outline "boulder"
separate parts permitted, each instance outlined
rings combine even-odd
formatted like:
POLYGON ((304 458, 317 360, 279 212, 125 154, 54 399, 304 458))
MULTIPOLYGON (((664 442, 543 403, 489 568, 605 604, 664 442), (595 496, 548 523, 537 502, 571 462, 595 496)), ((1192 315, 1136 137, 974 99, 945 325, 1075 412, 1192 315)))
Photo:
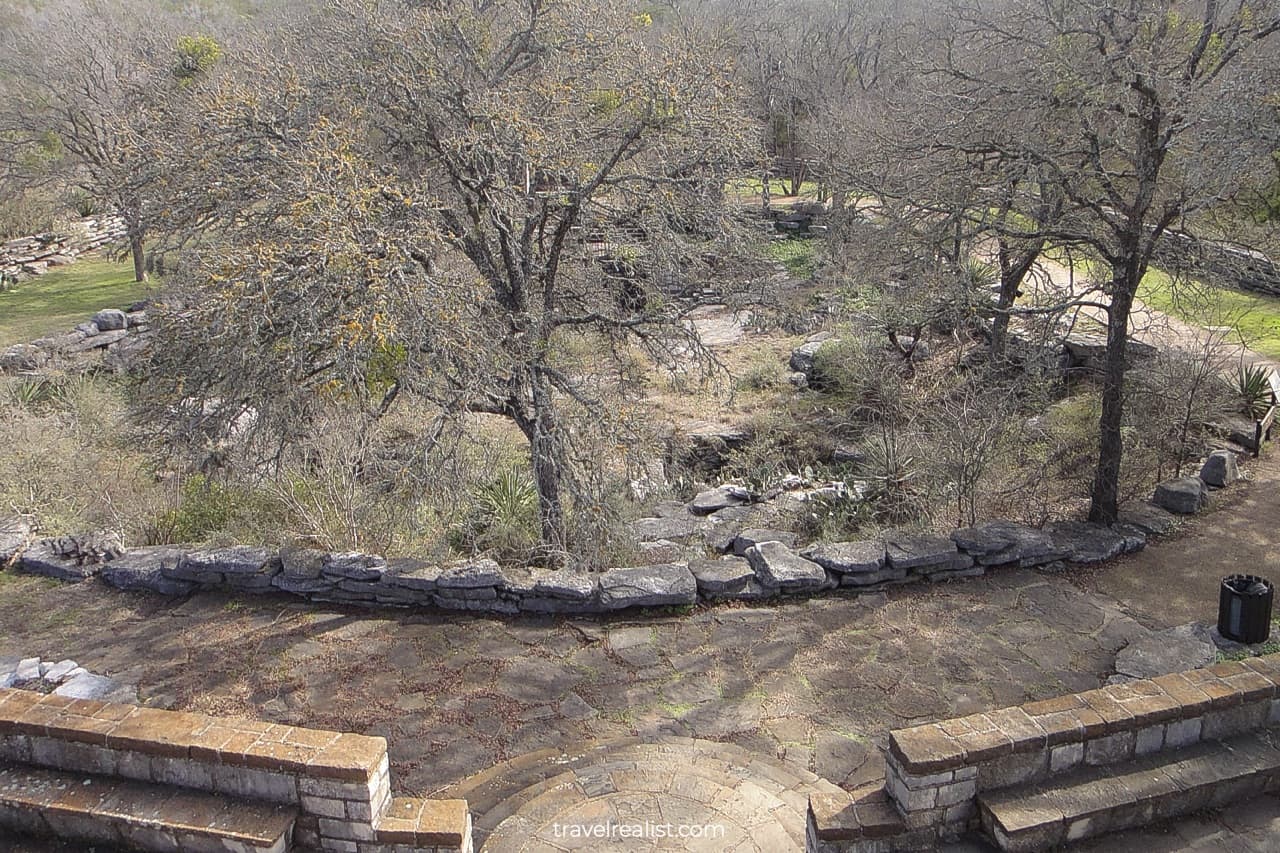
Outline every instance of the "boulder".
POLYGON ((802 374, 808 381, 813 378, 816 368, 816 358, 819 351, 830 339, 812 340, 803 344, 792 352, 789 361, 789 367, 792 372, 802 374))
POLYGON ((827 585, 827 575, 823 567, 796 554, 779 541, 765 541, 748 548, 745 555, 753 569, 757 580, 762 586, 791 592, 814 591, 827 585))
POLYGON ((199 588, 197 583, 172 577, 168 574, 177 566, 183 555, 181 551, 168 546, 135 548, 105 564, 99 574, 109 585, 123 590, 155 592, 163 595, 185 596, 199 588))
POLYGON ((1168 534, 1178 523, 1177 517, 1166 510, 1146 502, 1138 502, 1126 506, 1119 514, 1118 523, 1139 530, 1148 536, 1168 534))
POLYGON ((1200 471, 1199 478, 1207 485, 1220 488, 1225 487, 1237 481, 1240 477, 1236 455, 1228 450, 1218 450, 1210 454, 1200 471))
POLYGON ((886 562, 886 549, 883 540, 866 540, 847 542, 821 543, 813 546, 802 552, 803 556, 830 571, 843 574, 874 574, 884 570, 886 562))
POLYGON ((755 580, 755 573, 748 560, 735 556, 727 556, 719 559, 704 559, 691 562, 690 569, 695 578, 699 592, 710 597, 725 597, 740 593, 747 589, 748 584, 755 580))
POLYGON ((127 329, 128 325, 128 318, 125 312, 117 309, 105 309, 96 313, 92 319, 92 323, 102 332, 127 329))
POLYGON ((742 506, 751 503, 752 496, 750 491, 740 486, 726 484, 715 488, 704 491, 698 494, 688 507, 696 515, 705 516, 727 508, 742 506))
POLYGON ((1206 506, 1208 501, 1208 491, 1204 480, 1197 476, 1180 478, 1162 483, 1156 487, 1152 500, 1155 505, 1171 512, 1181 514, 1195 514, 1206 506))
POLYGON ((1066 556, 1055 546, 1051 536, 1047 532, 1009 521, 993 521, 979 526, 957 530, 950 537, 960 550, 971 556, 981 566, 999 566, 1012 565, 1027 567, 1052 562, 1066 556))
POLYGON ((739 533, 733 541, 733 553, 738 556, 744 556, 748 549, 762 542, 774 541, 779 542, 789 548, 794 548, 797 540, 796 534, 792 532, 762 528, 749 528, 739 533))
POLYGON ((697 600, 697 583, 687 565, 676 563, 640 567, 612 569, 601 574, 599 581, 601 606, 609 610, 618 610, 635 606, 674 606, 695 604, 697 600))
POLYGON ((13 372, 37 370, 42 367, 48 362, 49 356, 45 350, 32 344, 18 344, 7 348, 0 352, 0 371, 9 371, 13 372))
POLYGON ((1133 550, 1133 543, 1123 534, 1105 526, 1086 522, 1062 521, 1046 525, 1045 530, 1051 537, 1054 547, 1063 554, 1066 562, 1077 564, 1088 564, 1106 561, 1133 550))

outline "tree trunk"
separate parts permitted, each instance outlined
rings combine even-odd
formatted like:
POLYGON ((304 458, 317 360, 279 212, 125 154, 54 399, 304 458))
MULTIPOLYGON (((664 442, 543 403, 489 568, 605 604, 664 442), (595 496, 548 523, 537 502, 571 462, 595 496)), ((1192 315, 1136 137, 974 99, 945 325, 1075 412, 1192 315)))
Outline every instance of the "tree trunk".
POLYGON ((135 281, 144 283, 147 279, 147 275, 142 230, 134 225, 129 225, 128 229, 130 249, 134 267, 135 281))
POLYGON ((1128 323, 1137 279, 1132 276, 1133 270, 1127 268, 1113 270, 1115 289, 1111 300, 1108 321, 1107 344, 1104 364, 1098 461, 1091 493, 1089 521, 1107 525, 1113 524, 1118 518, 1119 485, 1123 447, 1122 429, 1124 402, 1124 382, 1127 364, 1128 323))
POLYGON ((567 549, 567 539, 562 492, 564 472, 551 389, 545 379, 537 377, 532 388, 533 417, 525 431, 530 443, 531 461, 539 503, 539 519, 542 542, 551 561, 558 561, 567 549))

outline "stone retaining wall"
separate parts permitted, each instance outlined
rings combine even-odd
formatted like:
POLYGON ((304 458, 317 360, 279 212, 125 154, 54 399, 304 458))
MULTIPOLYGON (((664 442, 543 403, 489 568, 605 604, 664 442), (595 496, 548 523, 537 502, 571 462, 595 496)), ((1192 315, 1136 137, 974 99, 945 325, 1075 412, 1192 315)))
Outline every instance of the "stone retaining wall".
MULTIPOLYGON (((400 809, 392 808, 387 747, 383 738, 115 704, 5 688, 0 690, 0 760, 211 792, 245 799, 296 806, 300 810, 293 841, 302 848, 355 853, 380 853, 419 834, 427 837, 421 800, 398 801, 400 809), (412 825, 396 812, 418 805, 412 825)), ((432 851, 470 851, 470 818, 462 801, 429 801, 435 821, 432 851)))
POLYGON ((1038 782, 1079 767, 1118 764, 1164 750, 1175 750, 1201 741, 1218 740, 1280 723, 1280 653, 1122 684, 890 732, 884 790, 898 820, 879 820, 880 827, 899 836, 894 844, 886 840, 868 846, 867 819, 857 819, 857 807, 874 817, 875 803, 856 807, 824 800, 811 806, 811 849, 860 851, 880 845, 885 849, 925 849, 938 838, 953 838, 977 827, 976 798, 983 792, 1038 782), (857 824, 848 844, 839 844, 851 818, 857 824))
POLYGON ((73 263, 79 255, 110 243, 119 243, 127 238, 124 221, 117 216, 85 217, 72 223, 62 232, 48 233, 13 239, 0 245, 0 290, 24 279, 40 275, 52 267, 73 263))
POLYGON ((0 373, 25 373, 48 368, 56 368, 80 373, 101 367, 123 374, 131 362, 149 343, 150 327, 146 310, 139 304, 128 309, 104 309, 85 322, 66 332, 0 349, 0 373))

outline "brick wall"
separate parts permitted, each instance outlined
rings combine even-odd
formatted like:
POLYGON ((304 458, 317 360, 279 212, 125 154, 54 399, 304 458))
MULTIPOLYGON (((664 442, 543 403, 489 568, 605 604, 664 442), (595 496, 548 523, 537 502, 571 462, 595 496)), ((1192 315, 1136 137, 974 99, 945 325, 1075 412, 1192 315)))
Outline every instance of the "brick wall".
POLYGON ((470 851, 470 818, 462 801, 440 801, 427 810, 421 800, 403 800, 393 809, 386 741, 382 738, 76 699, 12 689, 0 689, 0 760, 179 787, 298 807, 299 814, 294 839, 300 847, 347 853, 383 853, 399 843, 405 850, 470 851), (431 844, 415 848, 413 838, 430 836, 431 844), (412 821, 399 812, 413 810, 412 821))

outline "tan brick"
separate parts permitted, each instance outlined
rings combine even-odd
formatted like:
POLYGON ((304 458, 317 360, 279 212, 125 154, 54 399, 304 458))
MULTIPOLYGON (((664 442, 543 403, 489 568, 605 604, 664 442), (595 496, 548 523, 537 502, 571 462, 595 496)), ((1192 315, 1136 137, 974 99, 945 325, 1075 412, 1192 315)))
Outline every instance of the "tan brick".
POLYGON ((945 733, 935 724, 890 732, 890 750, 898 759, 904 769, 916 775, 935 773, 956 768, 964 763, 965 751, 958 741, 945 733))
POLYGON ((1188 679, 1184 673, 1174 673, 1157 677, 1151 680, 1161 687, 1178 705, 1181 718, 1185 719, 1198 716, 1209 709, 1212 703, 1209 695, 1188 679))
POLYGON ((1046 746, 1046 733, 1042 727, 1020 707, 1012 707, 986 713, 987 718, 991 720, 997 729, 1010 738, 1014 753, 1034 751, 1042 749, 1046 746))

